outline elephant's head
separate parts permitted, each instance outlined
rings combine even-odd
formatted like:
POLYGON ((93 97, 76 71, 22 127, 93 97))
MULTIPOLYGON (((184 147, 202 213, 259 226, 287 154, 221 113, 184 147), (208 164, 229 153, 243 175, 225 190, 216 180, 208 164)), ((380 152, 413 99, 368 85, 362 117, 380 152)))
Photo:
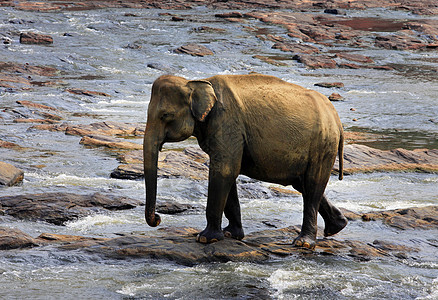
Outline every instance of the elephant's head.
POLYGON ((157 172, 158 154, 165 142, 176 142, 184 140, 188 138, 193 134, 196 122, 204 122, 207 116, 217 101, 215 93, 210 82, 202 80, 189 81, 181 77, 165 75, 158 78, 153 84, 151 97, 148 109, 147 120, 143 148, 144 170, 146 189, 146 198, 145 217, 148 224, 153 227, 158 226, 160 222, 160 216, 155 211, 157 184, 157 172))

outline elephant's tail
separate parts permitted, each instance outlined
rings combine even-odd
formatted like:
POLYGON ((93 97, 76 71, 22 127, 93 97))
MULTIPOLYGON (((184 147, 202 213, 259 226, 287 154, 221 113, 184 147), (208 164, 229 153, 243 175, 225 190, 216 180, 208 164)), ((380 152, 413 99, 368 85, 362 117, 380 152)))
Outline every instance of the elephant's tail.
POLYGON ((339 165, 339 180, 342 180, 343 178, 343 163, 344 141, 344 134, 342 128, 341 128, 339 145, 338 147, 339 165))

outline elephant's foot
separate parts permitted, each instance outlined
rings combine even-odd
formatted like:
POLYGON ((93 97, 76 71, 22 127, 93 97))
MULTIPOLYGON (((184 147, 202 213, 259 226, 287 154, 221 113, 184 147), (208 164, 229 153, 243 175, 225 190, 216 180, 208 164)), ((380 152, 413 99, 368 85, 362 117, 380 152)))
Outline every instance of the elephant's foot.
POLYGON ((224 233, 220 230, 212 230, 207 228, 197 235, 196 240, 196 241, 200 243, 205 244, 216 242, 224 239, 224 233))
POLYGON ((232 239, 242 240, 244 237, 244 232, 242 228, 240 227, 228 225, 228 226, 223 229, 223 234, 224 232, 225 237, 234 238, 232 239))
POLYGON ((306 248, 312 250, 314 250, 316 245, 316 240, 312 238, 307 236, 302 236, 301 234, 294 240, 292 245, 295 247, 299 247, 306 248))
POLYGON ((330 236, 334 235, 339 232, 347 225, 348 221, 345 217, 341 214, 337 219, 326 223, 325 225, 324 232, 324 236, 330 236))

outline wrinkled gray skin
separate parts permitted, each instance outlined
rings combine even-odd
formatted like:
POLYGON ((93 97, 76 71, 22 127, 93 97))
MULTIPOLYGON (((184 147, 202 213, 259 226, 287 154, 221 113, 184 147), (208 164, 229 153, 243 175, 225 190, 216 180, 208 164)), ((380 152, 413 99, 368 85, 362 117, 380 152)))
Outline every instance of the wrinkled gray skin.
POLYGON ((189 81, 181 77, 166 75, 158 78, 153 84, 144 139, 144 166, 146 189, 146 204, 145 215, 147 223, 151 226, 157 226, 160 222, 160 218, 155 212, 157 184, 157 168, 158 154, 165 142, 176 142, 184 140, 193 135, 197 138, 200 146, 210 157, 210 163, 206 214, 207 226, 197 237, 197 242, 208 243, 221 240, 226 236, 241 240, 244 236, 236 185, 236 179, 240 173, 258 180, 285 185, 291 185, 303 195, 304 207, 302 228, 300 234, 294 241, 294 245, 311 249, 315 248, 317 228, 317 215, 319 211, 325 222, 325 236, 334 235, 346 226, 347 221, 340 211, 327 200, 324 193, 336 156, 340 155, 340 180, 342 177, 343 129, 337 113, 328 99, 321 94, 281 80, 275 77, 262 75, 221 75, 202 80, 189 81), (221 225, 223 212, 230 224, 222 230, 221 225))

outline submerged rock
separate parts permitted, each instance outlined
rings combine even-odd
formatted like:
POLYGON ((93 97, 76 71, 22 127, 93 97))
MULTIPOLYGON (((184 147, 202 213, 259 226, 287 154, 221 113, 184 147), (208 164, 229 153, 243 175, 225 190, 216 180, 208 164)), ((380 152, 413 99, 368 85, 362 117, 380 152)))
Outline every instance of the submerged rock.
POLYGON ((20 36, 20 43, 25 44, 35 44, 46 45, 53 44, 53 38, 49 35, 39 34, 31 32, 27 32, 25 33, 21 33, 20 36))
POLYGON ((24 173, 23 171, 8 163, 2 162, 0 160, 0 186, 12 186, 22 181, 24 177, 24 173))
POLYGON ((17 229, 9 228, 1 226, 0 229, 0 250, 6 250, 22 248, 26 248, 38 246, 37 240, 33 238, 27 234, 17 229))
POLYGON ((214 54, 211 50, 206 47, 202 45, 194 44, 193 43, 191 44, 183 45, 175 50, 176 53, 184 54, 188 54, 194 56, 199 56, 201 57, 214 54))
POLYGON ((0 206, 5 214, 21 219, 33 221, 43 221, 57 225, 64 225, 66 222, 95 213, 102 213, 114 210, 121 210, 133 208, 142 204, 141 202, 136 200, 125 197, 116 197, 97 193, 89 195, 81 195, 69 193, 44 193, 42 194, 32 194, 13 196, 6 196, 0 197, 0 206))

